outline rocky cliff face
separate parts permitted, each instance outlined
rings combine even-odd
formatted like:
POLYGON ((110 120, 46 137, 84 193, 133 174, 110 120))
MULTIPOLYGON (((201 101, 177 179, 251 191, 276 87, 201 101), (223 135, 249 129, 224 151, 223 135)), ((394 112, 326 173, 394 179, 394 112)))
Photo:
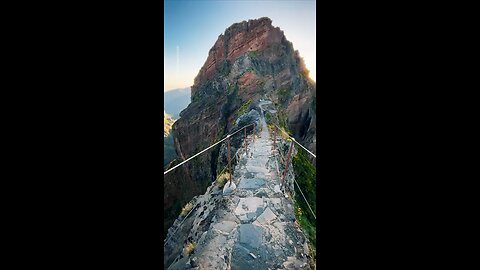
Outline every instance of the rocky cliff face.
MULTIPOLYGON (((174 123, 172 130, 174 135, 176 152, 181 159, 189 157, 218 141, 231 131, 238 117, 251 110, 258 103, 259 99, 266 97, 273 101, 280 117, 296 139, 315 153, 315 97, 316 87, 314 82, 308 78, 308 72, 301 57, 279 28, 272 26, 272 22, 268 17, 232 24, 218 39, 210 51, 207 60, 197 76, 191 89, 191 102, 187 108, 180 113, 181 118, 174 123)), ((192 197, 203 193, 216 176, 220 147, 216 147, 193 160, 181 170, 164 176, 165 195, 164 202, 165 213, 180 211, 179 206, 189 201, 192 197)))
MULTIPOLYGON (((209 55, 205 63, 195 80, 195 85, 198 85, 205 81, 212 79, 228 62, 232 63, 240 56, 250 51, 262 51, 272 44, 276 43, 278 44, 285 40, 285 37, 282 31, 277 27, 276 28, 272 27, 271 20, 267 18, 263 18, 258 20, 250 20, 247 22, 236 23, 229 27, 225 32, 225 34, 221 34, 212 49, 210 50, 209 55)), ((191 94, 194 94, 195 89, 193 89, 191 94)))
MULTIPOLYGON (((246 141, 250 151, 243 146, 236 155, 238 162, 233 169, 232 182, 214 181, 205 194, 194 197, 190 203, 191 207, 178 217, 169 230, 164 246, 164 268, 169 270, 192 269, 315 269, 315 257, 309 247, 311 243, 299 226, 301 219, 297 219, 295 212, 300 213, 293 201, 293 170, 289 170, 284 179, 282 175, 285 163, 280 161, 280 157, 287 154, 289 143, 281 140, 276 140, 275 147, 268 127, 262 112, 268 110, 269 101, 262 101, 258 107, 261 111, 255 135, 247 136, 246 141)), ((255 113, 251 111, 239 119, 238 123, 256 118, 255 113)))

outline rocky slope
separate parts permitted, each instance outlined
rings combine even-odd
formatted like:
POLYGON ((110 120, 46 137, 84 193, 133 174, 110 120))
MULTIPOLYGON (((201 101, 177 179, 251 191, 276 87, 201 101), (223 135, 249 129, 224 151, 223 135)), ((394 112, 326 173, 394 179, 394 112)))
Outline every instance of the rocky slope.
POLYGON ((260 116, 259 128, 255 136, 249 136, 246 140, 249 149, 247 155, 243 146, 237 153, 239 161, 235 167, 231 185, 227 182, 223 188, 218 180, 212 184, 204 195, 196 196, 191 202, 192 210, 184 216, 180 216, 169 230, 167 240, 164 244, 164 268, 170 270, 179 269, 315 269, 315 259, 310 257, 309 242, 297 223, 292 200, 293 180, 292 169, 285 179, 286 187, 282 187, 281 174, 283 170, 277 150, 284 144, 278 140, 273 148, 273 141, 264 118, 260 116))
MULTIPOLYGON (((272 22, 268 17, 234 24, 221 34, 209 52, 208 58, 195 79, 191 91, 191 103, 180 115, 180 119, 174 123, 172 130, 174 135, 176 152, 180 159, 187 158, 211 145, 233 130, 239 117, 255 108, 260 98, 267 98, 273 101, 281 122, 290 130, 295 138, 315 153, 315 97, 316 87, 314 82, 308 78, 308 72, 298 51, 294 51, 292 43, 287 40, 280 28, 272 26, 272 22)), ((169 174, 165 175, 164 182, 165 194, 164 198, 165 220, 164 229, 169 227, 180 211, 181 207, 194 196, 204 193, 216 176, 220 160, 224 160, 220 154, 220 147, 216 147, 169 174)))

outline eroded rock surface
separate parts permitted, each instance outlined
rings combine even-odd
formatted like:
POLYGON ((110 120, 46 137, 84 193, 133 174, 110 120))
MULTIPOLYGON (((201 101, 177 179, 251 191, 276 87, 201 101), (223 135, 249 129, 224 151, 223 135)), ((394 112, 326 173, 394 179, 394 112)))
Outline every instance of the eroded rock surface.
MULTIPOLYGON (((206 194, 198 197, 195 201, 197 207, 191 217, 184 220, 185 226, 190 226, 190 232, 184 238, 184 242, 196 242, 195 250, 189 254, 179 254, 171 264, 167 264, 169 269, 310 269, 306 255, 308 247, 306 237, 296 224, 291 199, 283 194, 280 188, 280 177, 274 161, 279 157, 273 155, 271 138, 263 117, 255 141, 251 135, 248 139, 249 145, 249 155, 242 153, 236 166, 233 181, 237 187, 226 194, 212 183, 206 194), (216 203, 210 205, 211 200, 216 203)), ((180 230, 187 231, 183 226, 179 226, 180 230)), ((174 236, 176 242, 182 237, 174 236)))
MULTIPOLYGON (((287 40, 283 32, 267 17, 232 24, 221 34, 209 52, 207 59, 197 75, 191 88, 191 103, 180 113, 181 118, 173 124, 172 131, 175 139, 174 144, 178 163, 188 158, 211 145, 238 128, 251 123, 258 123, 258 110, 252 110, 262 97, 268 97, 274 105, 268 111, 275 112, 286 122, 294 138, 315 153, 315 100, 316 87, 315 82, 308 77, 308 72, 299 52, 294 50, 293 44, 287 40)), ((219 169, 223 168, 226 162, 224 149, 216 147, 195 159, 195 160, 164 176, 164 227, 168 228, 180 212, 182 207, 195 196, 204 194, 208 186, 216 177, 219 169), (183 189, 179 186, 189 187, 183 189)), ((269 178, 264 168, 258 168, 258 164, 248 164, 251 173, 262 173, 256 176, 269 178)), ((237 151, 243 142, 235 139, 231 142, 231 151, 237 151)), ((249 191, 245 191, 242 196, 249 196, 249 191)), ((251 130, 247 130, 247 134, 251 135, 251 130)))

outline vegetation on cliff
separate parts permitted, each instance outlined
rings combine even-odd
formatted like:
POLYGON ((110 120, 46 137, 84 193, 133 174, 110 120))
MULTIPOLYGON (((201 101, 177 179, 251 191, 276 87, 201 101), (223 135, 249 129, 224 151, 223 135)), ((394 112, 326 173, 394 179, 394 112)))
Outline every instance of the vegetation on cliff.
POLYGON ((164 111, 164 167, 166 166, 177 157, 174 146, 174 143, 173 134, 170 133, 172 126, 175 121, 173 120, 171 116, 164 111))
POLYGON ((216 182, 217 181, 218 186, 221 188, 224 186, 227 181, 229 181, 230 177, 230 174, 227 172, 222 173, 219 177, 218 175, 216 182))
POLYGON ((175 121, 172 119, 170 115, 168 115, 164 110, 164 137, 165 137, 169 136, 172 126, 175 121))
POLYGON ((246 113, 251 103, 251 100, 249 100, 245 103, 239 108, 237 112, 237 116, 240 116, 246 113))
MULTIPOLYGON (((236 120, 243 115, 249 113, 254 105, 265 96, 278 106, 276 114, 267 113, 266 118, 269 123, 274 122, 296 139, 311 142, 315 132, 309 120, 312 114, 309 110, 312 105, 311 97, 315 89, 305 77, 302 61, 294 51, 293 46, 278 27, 273 27, 269 18, 262 18, 232 25, 217 40, 210 51, 206 61, 197 75, 191 88, 191 102, 177 121, 174 128, 175 148, 180 156, 189 157, 211 145, 236 128, 236 120), (304 136, 303 129, 311 132, 304 136), (297 121, 292 126, 291 119, 297 121)), ((164 198, 164 207, 166 219, 164 226, 172 225, 174 219, 181 211, 183 205, 196 195, 203 194, 209 185, 216 179, 224 165, 219 145, 194 159, 178 170, 166 175, 164 187, 169 196, 164 198), (179 189, 180 184, 189 188, 179 189)), ((234 137, 231 147, 233 151, 237 148, 234 137)), ((175 160, 170 166, 175 165, 175 160)), ((221 185, 224 179, 220 179, 221 185)), ((299 206, 306 212, 303 206, 299 206)))
POLYGON ((193 204, 190 202, 188 202, 182 209, 181 214, 180 212, 180 216, 185 217, 190 211, 193 207, 193 204))
MULTIPOLYGON (((295 175, 295 178, 311 208, 316 214, 316 170, 308 158, 307 153, 303 149, 299 148, 297 154, 294 156, 292 161, 295 175)), ((294 205, 296 210, 296 218, 309 240, 310 255, 315 261, 316 253, 316 221, 308 206, 299 190, 295 184, 295 196, 294 205)))

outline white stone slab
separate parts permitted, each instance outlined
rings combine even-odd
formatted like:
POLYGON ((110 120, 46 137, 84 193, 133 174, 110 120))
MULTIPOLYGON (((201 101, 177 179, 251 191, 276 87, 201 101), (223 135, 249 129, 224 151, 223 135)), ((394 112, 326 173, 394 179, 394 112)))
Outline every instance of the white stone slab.
POLYGON ((228 181, 225 185, 223 189, 223 195, 227 195, 232 193, 236 188, 236 186, 234 182, 232 181, 230 185, 230 181, 228 181))
POLYGON ((264 211, 255 221, 263 225, 270 224, 272 220, 276 219, 277 217, 272 211, 268 206, 264 211))
POLYGON ((238 216, 246 215, 248 213, 255 213, 257 210, 257 208, 262 208, 263 210, 263 199, 258 197, 249 197, 247 198, 240 198, 240 200, 235 210, 235 214, 238 216))

